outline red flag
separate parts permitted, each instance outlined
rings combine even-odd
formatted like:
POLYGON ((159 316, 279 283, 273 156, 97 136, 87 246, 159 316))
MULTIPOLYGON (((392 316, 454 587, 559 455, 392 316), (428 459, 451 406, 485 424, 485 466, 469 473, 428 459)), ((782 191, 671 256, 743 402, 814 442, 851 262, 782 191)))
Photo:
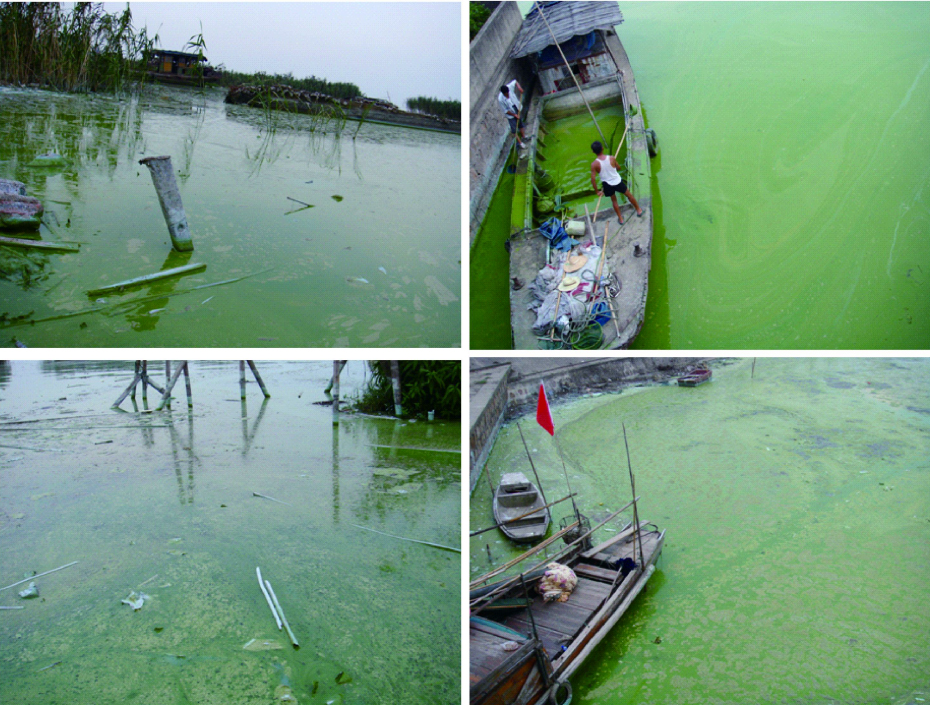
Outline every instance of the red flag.
POLYGON ((537 422, 554 437, 554 426, 543 384, 541 381, 540 386, 537 410, 537 422))

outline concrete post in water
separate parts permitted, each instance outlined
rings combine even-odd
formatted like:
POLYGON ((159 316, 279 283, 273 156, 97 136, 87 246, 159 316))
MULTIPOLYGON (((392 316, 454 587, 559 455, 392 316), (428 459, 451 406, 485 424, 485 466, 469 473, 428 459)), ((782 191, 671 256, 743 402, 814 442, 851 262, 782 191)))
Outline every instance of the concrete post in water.
POLYGON ((141 379, 142 383, 142 396, 143 404, 147 405, 147 361, 143 360, 142 363, 141 379))
POLYGON ((399 361, 395 360, 390 360, 393 390, 394 398, 395 416, 402 416, 401 392, 399 365, 399 361))
POLYGON ((153 181, 167 225, 174 249, 181 252, 193 251, 194 247, 186 215, 169 156, 159 156, 142 159, 139 163, 147 166, 150 171, 153 181))
POLYGON ((245 365, 245 361, 239 361, 239 366, 240 378, 239 382, 240 386, 240 396, 241 400, 246 400, 246 388, 245 365))

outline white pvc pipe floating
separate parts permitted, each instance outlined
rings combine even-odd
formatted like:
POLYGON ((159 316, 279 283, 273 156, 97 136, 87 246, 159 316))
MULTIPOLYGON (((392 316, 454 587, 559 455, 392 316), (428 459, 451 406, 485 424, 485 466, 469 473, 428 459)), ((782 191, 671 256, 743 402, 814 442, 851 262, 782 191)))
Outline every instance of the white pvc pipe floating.
POLYGON ((194 247, 188 222, 172 167, 170 156, 158 156, 142 159, 139 163, 147 166, 150 171, 172 242, 175 250, 180 251, 193 251, 194 247))
POLYGON ((291 640, 293 645, 299 648, 299 644, 286 618, 277 598, 269 581, 265 580, 265 585, 270 593, 275 606, 281 618, 291 640))
POLYGON ((282 630, 282 622, 272 602, 264 583, 259 567, 256 567, 256 571, 260 587, 269 607, 273 614, 279 630, 282 630))
POLYGON ((198 271, 205 270, 207 266, 206 264, 190 264, 173 268, 131 279, 88 291, 87 294, 92 297, 130 287, 149 283, 174 276, 191 273, 198 271))

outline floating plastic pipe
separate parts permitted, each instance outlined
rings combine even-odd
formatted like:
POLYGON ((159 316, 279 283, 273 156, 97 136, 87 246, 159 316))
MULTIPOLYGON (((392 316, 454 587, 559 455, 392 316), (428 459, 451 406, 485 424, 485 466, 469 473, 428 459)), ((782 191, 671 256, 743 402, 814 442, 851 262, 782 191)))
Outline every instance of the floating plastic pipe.
POLYGON ((172 167, 170 156, 158 156, 142 159, 139 163, 147 166, 150 171, 153 181, 167 225, 174 249, 182 252, 194 250, 192 238, 187 219, 172 167))

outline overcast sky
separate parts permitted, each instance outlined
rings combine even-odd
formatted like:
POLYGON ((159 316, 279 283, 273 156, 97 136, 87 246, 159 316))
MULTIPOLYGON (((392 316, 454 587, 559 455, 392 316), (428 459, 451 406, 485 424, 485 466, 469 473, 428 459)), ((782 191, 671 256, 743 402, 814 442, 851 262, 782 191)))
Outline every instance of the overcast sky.
MULTIPOLYGON (((292 73, 297 77, 312 75, 330 80, 356 83, 367 96, 386 98, 403 107, 406 98, 421 95, 443 99, 461 99, 461 4, 457 2, 371 2, 298 2, 188 3, 130 2, 135 27, 146 26, 150 34, 158 33, 161 48, 182 50, 191 36, 202 32, 207 45, 206 55, 212 65, 224 64, 228 69, 245 72, 292 73)), ((125 3, 104 3, 107 10, 115 13, 124 9, 125 3)))

